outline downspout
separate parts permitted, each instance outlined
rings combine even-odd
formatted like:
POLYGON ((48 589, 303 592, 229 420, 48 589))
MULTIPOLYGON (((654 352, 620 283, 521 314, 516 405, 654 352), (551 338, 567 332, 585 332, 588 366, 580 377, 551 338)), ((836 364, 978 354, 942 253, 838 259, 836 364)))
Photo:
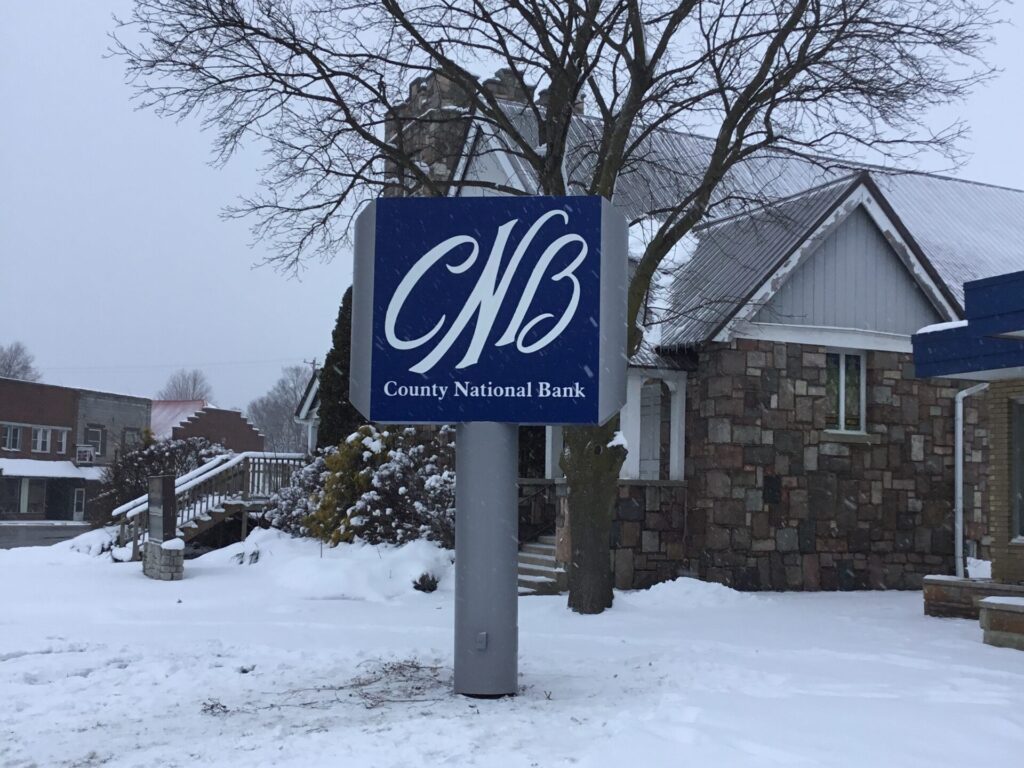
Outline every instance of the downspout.
POLYGON ((989 383, 981 383, 956 393, 955 400, 955 494, 954 505, 955 527, 955 539, 954 550, 957 578, 964 578, 965 574, 964 551, 964 495, 963 489, 964 437, 964 402, 966 398, 988 388, 989 383))

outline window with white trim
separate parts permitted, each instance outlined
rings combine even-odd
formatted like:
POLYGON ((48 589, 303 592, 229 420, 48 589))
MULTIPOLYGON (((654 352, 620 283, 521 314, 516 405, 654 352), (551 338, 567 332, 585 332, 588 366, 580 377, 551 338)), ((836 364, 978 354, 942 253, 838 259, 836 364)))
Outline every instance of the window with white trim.
POLYGON ((68 430, 59 430, 57 433, 56 445, 57 449, 57 453, 62 455, 67 453, 68 430))
POLYGON ((104 456, 105 428, 99 425, 88 425, 85 430, 84 435, 84 443, 92 447, 95 456, 104 456))
POLYGON ((853 432, 865 432, 866 391, 865 354, 861 352, 831 351, 826 353, 826 428, 831 430, 853 432))
POLYGON ((21 428, 11 424, 4 424, 0 426, 0 448, 11 451, 19 451, 21 448, 21 428))
POLYGON ((31 451, 37 453, 49 453, 51 440, 51 432, 50 428, 32 427, 32 444, 31 451))

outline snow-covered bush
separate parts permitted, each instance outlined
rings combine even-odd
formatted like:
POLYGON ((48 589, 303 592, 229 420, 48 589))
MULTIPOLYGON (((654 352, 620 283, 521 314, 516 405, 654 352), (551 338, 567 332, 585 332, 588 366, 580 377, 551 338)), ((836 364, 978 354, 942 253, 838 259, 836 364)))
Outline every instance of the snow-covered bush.
POLYGON ((329 447, 306 465, 293 472, 288 486, 283 487, 271 497, 265 518, 271 526, 296 536, 310 536, 307 520, 319 508, 323 495, 325 482, 329 472, 325 459, 337 450, 329 447))
POLYGON ((332 545, 357 540, 373 543, 401 543, 423 537, 450 549, 454 544, 454 430, 446 426, 425 435, 412 428, 381 431, 367 424, 350 435, 334 454, 325 460, 328 471, 319 510, 306 520, 310 534, 332 545))

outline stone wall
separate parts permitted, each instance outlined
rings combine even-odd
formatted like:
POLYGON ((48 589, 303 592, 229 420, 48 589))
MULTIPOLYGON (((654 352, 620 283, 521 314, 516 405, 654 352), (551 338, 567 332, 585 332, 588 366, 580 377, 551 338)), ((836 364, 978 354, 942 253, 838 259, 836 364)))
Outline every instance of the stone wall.
POLYGON ((1018 532, 1014 530, 1012 502, 1011 466, 1012 454, 1011 429, 1012 425, 1011 408, 1013 401, 1024 399, 1024 380, 993 382, 987 394, 988 408, 987 420, 991 433, 991 452, 989 513, 992 541, 993 578, 997 581, 1011 583, 1024 583, 1024 541, 1015 541, 1018 532))
MULTIPOLYGON (((694 533, 693 527, 702 527, 702 520, 687 516, 685 485, 681 481, 620 481, 611 537, 611 564, 616 589, 640 589, 684 575, 696 575, 687 552, 688 544, 694 533)), ((567 524, 568 510, 565 483, 558 483, 557 489, 556 540, 556 560, 565 565, 571 560, 571 541, 567 524)))
MULTIPOLYGON (((689 556, 698 564, 701 577, 743 589, 810 590, 920 588, 925 574, 953 572, 953 486, 954 394, 964 385, 915 380, 911 354, 867 352, 866 435, 834 433, 826 430, 825 347, 738 339, 702 350, 697 371, 690 375, 687 399, 687 461, 688 503, 693 521, 689 556)), ((971 398, 966 406, 965 483, 968 537, 983 539, 985 431, 978 421, 978 398, 971 398)))
POLYGON ((687 540, 690 533, 686 513, 685 485, 681 482, 653 481, 627 481, 620 483, 612 534, 612 552, 615 586, 620 589, 639 589, 683 575, 691 575, 690 561, 687 555, 687 540))

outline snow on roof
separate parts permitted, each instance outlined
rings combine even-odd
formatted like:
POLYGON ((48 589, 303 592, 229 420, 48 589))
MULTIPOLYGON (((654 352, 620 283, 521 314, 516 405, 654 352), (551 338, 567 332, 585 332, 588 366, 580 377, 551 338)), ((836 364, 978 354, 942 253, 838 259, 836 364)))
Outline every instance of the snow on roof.
POLYGON ((319 398, 319 379, 321 368, 316 368, 312 372, 302 396, 297 406, 294 416, 295 421, 301 423, 307 421, 316 419, 318 414, 319 398))
POLYGON ((952 321, 933 324, 920 329, 917 333, 918 335, 932 333, 959 327, 964 327, 968 325, 968 320, 955 320, 957 321, 952 321))
MULTIPOLYGON (((715 191, 707 218, 718 221, 772 201, 779 202, 803 193, 811 204, 814 190, 861 172, 868 173, 952 296, 962 307, 964 282, 1024 270, 1024 191, 922 172, 879 167, 827 157, 810 158, 769 150, 752 154, 730 170, 715 191)), ((714 139, 664 128, 651 132, 616 184, 614 202, 633 223, 676 205, 700 182, 714 139)), ((600 144, 600 121, 595 116, 582 116, 570 123, 566 164, 570 178, 570 194, 583 192, 582 185, 594 168, 600 144)), ((684 317, 677 328, 666 322, 664 337, 692 342, 696 336, 715 327, 712 316, 723 312, 697 308, 695 322, 684 317)), ((507 115, 529 142, 537 135, 533 112, 519 104, 507 103, 507 115)), ((537 189, 537 173, 514 151, 507 156, 523 190, 537 189)), ((676 292, 693 295, 698 288, 688 282, 708 277, 691 262, 680 269, 677 279, 688 283, 676 292)))
POLYGON ((857 182, 853 179, 845 179, 782 202, 769 209, 712 223, 698 230, 699 244, 692 258, 681 270, 673 287, 670 312, 670 324, 662 333, 662 345, 668 347, 694 345, 705 341, 745 303, 751 294, 792 250, 801 242, 820 219, 838 204, 857 182))
POLYGON ((197 412, 208 405, 205 400, 154 400, 152 406, 150 428, 155 439, 161 440, 171 438, 173 429, 197 412))
POLYGON ((99 481, 102 477, 103 467, 79 467, 70 461, 50 461, 30 459, 0 459, 0 473, 7 477, 49 478, 78 479, 90 481, 99 481))

